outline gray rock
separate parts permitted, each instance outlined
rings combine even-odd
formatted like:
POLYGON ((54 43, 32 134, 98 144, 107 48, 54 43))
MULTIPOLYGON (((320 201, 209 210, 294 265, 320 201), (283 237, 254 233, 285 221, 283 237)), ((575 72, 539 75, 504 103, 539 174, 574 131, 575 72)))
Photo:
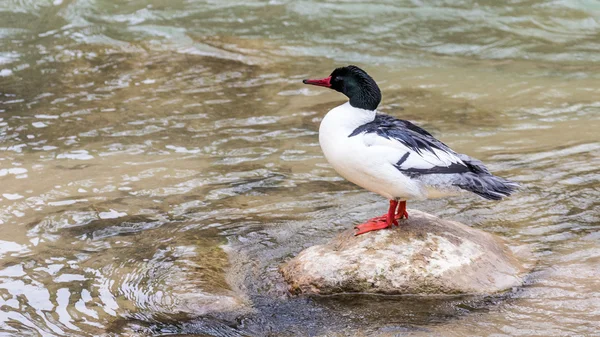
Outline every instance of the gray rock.
POLYGON ((499 292, 522 284, 522 278, 527 271, 513 253, 501 240, 489 233, 452 221, 447 221, 417 210, 410 210, 410 219, 399 221, 401 226, 354 236, 354 229, 343 232, 326 244, 310 247, 285 264, 280 269, 292 293, 317 294, 329 294, 353 292, 388 294, 487 294, 499 292))

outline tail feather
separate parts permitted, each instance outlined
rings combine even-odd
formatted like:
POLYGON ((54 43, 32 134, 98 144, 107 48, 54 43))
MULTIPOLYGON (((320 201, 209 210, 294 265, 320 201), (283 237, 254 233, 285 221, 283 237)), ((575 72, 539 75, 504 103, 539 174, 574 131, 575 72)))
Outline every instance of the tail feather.
POLYGON ((455 179, 454 185, 460 188, 474 193, 484 198, 492 200, 499 200, 510 195, 519 188, 519 184, 493 175, 486 172, 483 172, 478 174, 474 172, 463 173, 455 179))

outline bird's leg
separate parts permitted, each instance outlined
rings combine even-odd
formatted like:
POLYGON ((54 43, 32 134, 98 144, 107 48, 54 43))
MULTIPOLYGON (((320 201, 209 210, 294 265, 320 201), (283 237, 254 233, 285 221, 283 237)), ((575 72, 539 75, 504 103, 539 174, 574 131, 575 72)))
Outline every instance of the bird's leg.
POLYGON ((395 219, 400 219, 404 218, 408 219, 409 217, 409 216, 406 209, 406 201, 400 201, 398 204, 398 209, 395 216, 395 219))
POLYGON ((398 205, 398 201, 396 200, 390 200, 390 204, 387 215, 387 223, 390 228, 394 225, 398 226, 398 222, 396 220, 395 215, 396 209, 398 205))
POLYGON ((387 214, 379 217, 373 218, 362 224, 355 226, 355 229, 358 229, 354 236, 366 233, 372 231, 378 230, 390 227, 394 224, 398 225, 398 224, 395 218, 395 212, 399 201, 394 200, 390 200, 390 205, 387 214))

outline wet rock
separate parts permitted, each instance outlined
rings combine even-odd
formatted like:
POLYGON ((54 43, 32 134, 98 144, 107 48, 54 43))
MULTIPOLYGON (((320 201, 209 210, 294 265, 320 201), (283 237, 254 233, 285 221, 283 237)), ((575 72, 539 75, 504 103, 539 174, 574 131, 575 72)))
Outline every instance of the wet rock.
POLYGON ((526 270, 520 261, 500 239, 489 233, 452 221, 444 220, 420 211, 412 210, 410 219, 400 221, 400 227, 372 232, 354 237, 354 230, 345 231, 326 244, 310 247, 282 266, 281 271, 292 293, 317 294, 329 294, 353 292, 389 294, 486 294, 499 292, 521 284, 526 270))

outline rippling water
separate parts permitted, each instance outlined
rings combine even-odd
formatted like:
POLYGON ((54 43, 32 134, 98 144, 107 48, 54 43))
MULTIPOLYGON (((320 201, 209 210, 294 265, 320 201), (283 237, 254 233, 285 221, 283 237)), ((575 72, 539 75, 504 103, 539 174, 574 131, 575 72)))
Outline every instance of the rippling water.
POLYGON ((368 335, 593 336, 600 330, 600 5, 595 1, 369 1, 213 1, 6 0, 0 3, 0 330, 2 336, 68 336, 200 334, 217 336, 264 335, 368 335), (327 75, 334 67, 350 63, 361 65, 377 79, 385 95, 381 111, 420 123, 458 151, 483 159, 495 173, 516 180, 527 188, 513 198, 495 203, 472 197, 416 202, 408 205, 446 218, 458 220, 509 239, 515 249, 527 246, 535 251, 535 270, 527 286, 497 298, 289 298, 277 271, 278 265, 304 248, 327 240, 339 231, 385 210, 387 202, 342 180, 324 161, 317 142, 318 123, 328 109, 343 102, 342 95, 301 85, 301 78, 327 75))

